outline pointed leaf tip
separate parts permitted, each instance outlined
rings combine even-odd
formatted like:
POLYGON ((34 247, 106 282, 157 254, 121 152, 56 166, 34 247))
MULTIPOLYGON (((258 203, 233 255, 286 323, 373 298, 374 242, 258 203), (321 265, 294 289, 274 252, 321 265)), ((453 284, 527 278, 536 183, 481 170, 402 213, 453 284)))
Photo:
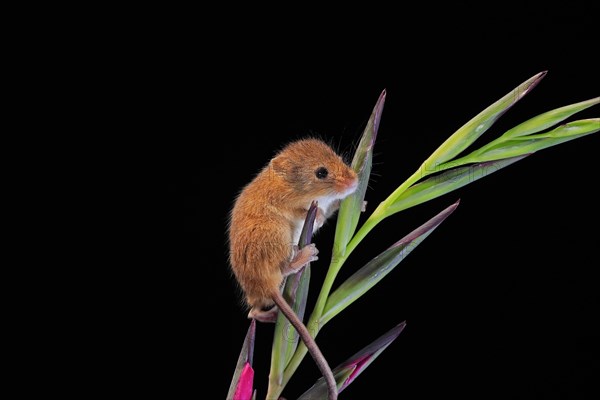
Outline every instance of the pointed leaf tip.
POLYGON ((316 217, 318 208, 318 202, 315 200, 313 200, 306 215, 304 225, 303 225, 298 246, 302 247, 311 243, 312 241, 312 237, 313 231, 312 227, 314 226, 314 221, 316 217))
POLYGON ((374 111, 375 116, 374 120, 374 124, 373 133, 371 140, 371 147, 373 146, 377 135, 380 123, 382 113, 386 97, 386 90, 384 89, 381 93, 375 106, 374 111))
POLYGON ((543 71, 535 75, 532 78, 529 84, 525 87, 523 93, 522 91, 521 97, 530 91, 535 87, 536 87, 539 82, 545 77, 548 71, 543 71))
POLYGON ((460 199, 454 203, 447 207, 431 219, 421 226, 390 247, 391 248, 406 245, 417 240, 419 237, 424 236, 426 237, 429 233, 443 222, 449 215, 453 213, 458 206, 460 201, 460 199))
MULTIPOLYGON (((402 322, 398 324, 395 328, 397 331, 398 329, 398 334, 402 332, 402 331, 406 326, 406 321, 402 321, 402 322)), ((457 202, 458 204, 458 201, 457 202)))
POLYGON ((344 366, 353 368, 352 372, 343 383, 340 392, 348 386, 397 338, 406 326, 406 322, 404 320, 386 333, 342 364, 344 366))

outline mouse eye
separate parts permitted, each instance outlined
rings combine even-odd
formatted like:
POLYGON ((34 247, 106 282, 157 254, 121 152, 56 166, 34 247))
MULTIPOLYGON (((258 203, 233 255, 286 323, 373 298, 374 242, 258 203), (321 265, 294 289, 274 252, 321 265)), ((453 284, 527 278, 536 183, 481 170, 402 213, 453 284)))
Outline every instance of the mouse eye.
POLYGON ((319 167, 315 172, 315 176, 319 179, 325 179, 328 175, 328 170, 324 167, 319 167))

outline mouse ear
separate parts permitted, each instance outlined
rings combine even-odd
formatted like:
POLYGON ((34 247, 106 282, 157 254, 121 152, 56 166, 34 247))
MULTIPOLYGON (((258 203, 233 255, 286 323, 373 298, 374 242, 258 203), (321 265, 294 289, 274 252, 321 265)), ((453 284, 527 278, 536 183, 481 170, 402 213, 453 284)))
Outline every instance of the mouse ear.
POLYGON ((278 156, 274 158, 273 158, 271 162, 272 171, 279 174, 283 174, 288 168, 289 160, 284 157, 278 156))
POLYGON ((283 179, 285 181, 290 184, 295 185, 299 183, 302 184, 304 181, 302 177, 302 167, 299 166, 288 157, 284 156, 278 156, 271 160, 270 167, 270 173, 276 175, 279 179, 283 179))

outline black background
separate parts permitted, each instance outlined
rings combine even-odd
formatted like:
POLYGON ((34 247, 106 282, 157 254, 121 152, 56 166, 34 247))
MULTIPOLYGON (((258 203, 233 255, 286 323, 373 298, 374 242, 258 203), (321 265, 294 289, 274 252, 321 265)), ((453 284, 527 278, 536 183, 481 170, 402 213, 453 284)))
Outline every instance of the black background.
MULTIPOLYGON (((154 208, 151 219, 166 219, 166 228, 157 229, 160 244, 148 254, 167 253, 142 272, 145 296, 131 325, 143 332, 130 338, 147 373, 142 383, 148 390, 174 395, 191 391, 189 398, 225 398, 248 323, 227 265, 226 223, 235 195, 283 144, 306 135, 318 135, 335 143, 340 151, 351 154, 380 93, 385 89, 387 96, 375 149, 373 175, 367 195, 368 213, 410 175, 439 144, 476 114, 538 72, 549 71, 539 85, 504 115, 476 144, 483 144, 526 119, 548 110, 598 96, 598 8, 590 4, 484 9, 472 3, 390 10, 364 6, 352 18, 341 11, 307 10, 271 11, 273 16, 251 17, 251 10, 234 9, 236 17, 209 10, 193 18, 182 13, 147 24, 155 29, 136 33, 128 57, 144 59, 129 72, 143 106, 138 115, 142 129, 139 151, 147 161, 139 169, 154 181, 148 197, 166 193, 168 200, 154 208)), ((471 185, 391 217, 370 233, 340 272, 336 285, 375 255, 460 198, 459 208, 389 275, 322 330, 316 340, 333 367, 400 322, 407 321, 407 328, 340 397, 344 399, 391 398, 419 399, 443 396, 495 399, 583 399, 598 396, 597 209, 598 134, 543 150, 471 185)), ((273 326, 258 324, 255 354, 255 382, 259 399, 265 396, 273 326)), ((334 230, 331 222, 314 237, 322 255, 312 268, 310 308, 325 274, 334 230)), ((307 356, 283 395, 295 399, 320 376, 312 360, 307 356)), ((599 117, 598 105, 574 117, 599 117)))

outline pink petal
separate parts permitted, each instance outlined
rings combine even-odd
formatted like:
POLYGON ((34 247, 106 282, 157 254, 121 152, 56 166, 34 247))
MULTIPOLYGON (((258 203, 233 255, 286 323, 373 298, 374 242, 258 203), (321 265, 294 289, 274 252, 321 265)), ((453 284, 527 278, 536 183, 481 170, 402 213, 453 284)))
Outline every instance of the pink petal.
POLYGON ((238 382, 236 390, 234 395, 233 400, 251 400, 253 391, 253 381, 254 373, 253 369, 249 363, 247 362, 244 366, 238 382))
POLYGON ((355 367, 354 371, 351 374, 344 383, 343 386, 344 388, 350 384, 358 375, 361 371, 365 363, 371 358, 372 354, 368 354, 354 361, 352 363, 355 367))

